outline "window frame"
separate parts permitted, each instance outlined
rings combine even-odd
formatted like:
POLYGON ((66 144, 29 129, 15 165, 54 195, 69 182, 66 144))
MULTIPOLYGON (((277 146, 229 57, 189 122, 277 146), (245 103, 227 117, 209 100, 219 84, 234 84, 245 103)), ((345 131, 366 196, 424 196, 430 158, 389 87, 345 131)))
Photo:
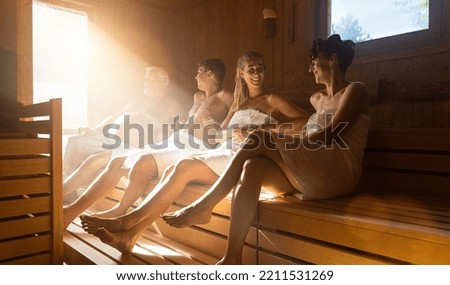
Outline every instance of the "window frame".
MULTIPOLYGON (((356 43, 359 52, 364 54, 368 53, 369 54, 375 53, 382 49, 418 43, 427 40, 438 39, 441 35, 442 0, 429 0, 429 27, 428 29, 390 36, 356 43)), ((316 33, 319 38, 327 38, 331 32, 331 0, 319 0, 316 13, 317 18, 316 25, 317 29, 316 33)))

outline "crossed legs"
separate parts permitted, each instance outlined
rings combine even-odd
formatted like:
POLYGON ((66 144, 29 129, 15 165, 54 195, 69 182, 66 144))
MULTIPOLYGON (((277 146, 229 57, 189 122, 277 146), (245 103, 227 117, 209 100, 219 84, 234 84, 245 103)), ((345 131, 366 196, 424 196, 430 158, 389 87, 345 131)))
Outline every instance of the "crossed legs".
POLYGON ((291 183, 292 179, 291 175, 274 144, 270 141, 270 137, 265 132, 256 132, 248 137, 245 145, 237 153, 225 171, 209 191, 191 205, 172 213, 167 213, 162 216, 165 221, 172 226, 181 227, 204 223, 210 221, 204 216, 210 216, 215 205, 225 197, 237 183, 235 196, 233 200, 230 230, 226 254, 219 264, 240 264, 243 244, 248 231, 254 218, 262 185, 267 186, 270 191, 278 195, 291 193, 295 191, 291 183))
POLYGON ((214 206, 224 198, 236 185, 240 180, 241 175, 245 162, 249 159, 261 157, 267 158, 275 163, 286 176, 289 180, 291 175, 283 161, 279 152, 267 133, 261 132, 256 132, 248 136, 246 143, 236 154, 224 172, 212 187, 201 197, 190 205, 173 213, 164 214, 162 217, 169 225, 176 227, 185 227, 197 224, 201 224, 207 212, 210 216, 214 206))

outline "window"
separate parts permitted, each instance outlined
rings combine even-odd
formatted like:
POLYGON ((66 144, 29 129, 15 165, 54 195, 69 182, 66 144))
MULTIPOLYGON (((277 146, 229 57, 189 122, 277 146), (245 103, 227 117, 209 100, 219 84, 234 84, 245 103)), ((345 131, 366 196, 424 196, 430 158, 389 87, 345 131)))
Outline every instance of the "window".
POLYGON ((369 0, 333 0, 331 4, 331 34, 339 33, 344 39, 350 39, 356 42, 361 42, 376 39, 423 30, 429 29, 429 0, 379 0, 375 1, 369 0))
MULTIPOLYGON (((327 27, 328 35, 336 33, 340 34, 343 39, 350 39, 360 44, 360 47, 367 47, 367 49, 390 46, 418 41, 438 37, 440 32, 440 13, 441 0, 379 0, 375 1, 371 0, 328 0, 322 2, 322 0, 320 5, 328 5, 328 20, 327 27)), ((319 20, 323 19, 323 15, 319 12, 319 20)), ((327 9, 323 6, 318 8, 321 9, 327 9)))
POLYGON ((33 99, 35 103, 49 100, 50 98, 61 97, 63 102, 63 127, 64 131, 74 130, 81 126, 85 126, 87 122, 87 97, 88 93, 87 74, 87 46, 88 36, 87 31, 88 23, 86 14, 76 11, 61 8, 41 2, 33 2, 33 99))

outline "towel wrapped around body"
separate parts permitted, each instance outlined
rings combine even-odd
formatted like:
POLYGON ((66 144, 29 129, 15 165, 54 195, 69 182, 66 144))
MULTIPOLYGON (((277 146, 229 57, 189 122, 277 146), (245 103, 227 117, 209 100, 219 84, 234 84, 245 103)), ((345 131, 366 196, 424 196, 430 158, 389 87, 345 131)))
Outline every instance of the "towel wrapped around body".
POLYGON ((216 149, 207 151, 199 154, 194 155, 191 157, 202 161, 219 176, 222 173, 240 146, 242 142, 231 137, 231 129, 257 129, 261 126, 272 124, 277 122, 274 118, 256 109, 244 109, 236 111, 227 127, 229 131, 227 133, 229 136, 226 141, 219 145, 216 149))
MULTIPOLYGON (((360 114, 356 122, 343 134, 341 143, 333 143, 327 146, 323 145, 314 149, 308 149, 305 145, 301 143, 301 139, 297 138, 297 143, 292 144, 292 137, 273 137, 279 151, 291 174, 290 181, 299 192, 296 196, 303 200, 311 200, 331 198, 346 195, 354 190, 358 182, 362 172, 362 160, 370 122, 369 116, 365 114, 360 114)), ((310 117, 306 126, 306 132, 310 134, 325 127, 332 118, 336 110, 322 110, 321 112, 315 113, 310 117)))

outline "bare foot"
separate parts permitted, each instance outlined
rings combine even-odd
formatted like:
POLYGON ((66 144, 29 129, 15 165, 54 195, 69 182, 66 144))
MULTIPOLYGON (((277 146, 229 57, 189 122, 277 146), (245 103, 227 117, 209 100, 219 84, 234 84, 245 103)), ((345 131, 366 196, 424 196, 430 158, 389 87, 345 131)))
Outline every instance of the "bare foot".
POLYGON ((100 228, 91 234, 101 239, 100 240, 104 243, 118 250, 123 254, 129 254, 131 253, 136 242, 140 235, 129 236, 126 231, 122 231, 114 233, 109 232, 106 228, 100 228))
POLYGON ((122 220, 118 218, 105 218, 95 217, 87 215, 81 215, 80 217, 82 224, 83 229, 87 232, 92 234, 96 234, 95 233, 98 229, 103 228, 110 232, 114 233, 126 230, 128 230, 123 227, 122 222, 122 220))
POLYGON ((193 204, 192 206, 188 206, 177 211, 163 214, 162 213, 161 217, 165 222, 171 226, 180 228, 198 224, 206 224, 210 221, 212 214, 212 209, 202 209, 193 204))

